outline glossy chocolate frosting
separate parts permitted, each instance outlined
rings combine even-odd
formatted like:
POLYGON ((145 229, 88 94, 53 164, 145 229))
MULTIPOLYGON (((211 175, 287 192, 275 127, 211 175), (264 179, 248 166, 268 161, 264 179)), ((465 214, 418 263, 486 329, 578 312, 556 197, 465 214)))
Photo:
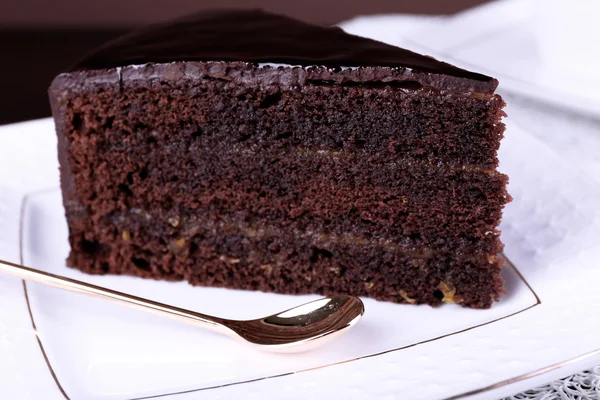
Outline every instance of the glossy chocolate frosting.
POLYGON ((429 57, 373 40, 347 34, 340 28, 315 25, 254 9, 250 10, 217 10, 199 13, 180 19, 138 30, 107 43, 81 60, 71 71, 105 69, 151 63, 168 63, 180 61, 242 61, 254 63, 280 63, 303 66, 324 66, 330 68, 347 67, 388 67, 404 69, 412 73, 436 74, 446 81, 451 77, 473 82, 470 86, 479 91, 493 92, 498 82, 491 77, 467 71, 429 57))

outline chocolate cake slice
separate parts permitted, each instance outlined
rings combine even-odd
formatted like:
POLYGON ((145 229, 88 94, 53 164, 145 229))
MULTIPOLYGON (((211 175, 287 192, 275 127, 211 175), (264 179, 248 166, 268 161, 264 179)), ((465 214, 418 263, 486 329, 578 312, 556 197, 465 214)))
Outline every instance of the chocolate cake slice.
POLYGON ((503 133, 503 100, 494 93, 498 81, 403 49, 347 34, 338 28, 313 25, 256 10, 207 12, 134 32, 94 50, 76 66, 55 78, 49 91, 58 136, 62 186, 71 250, 67 265, 92 274, 126 274, 165 280, 187 280, 190 284, 289 293, 350 294, 403 303, 454 303, 473 308, 487 308, 502 294, 499 224, 507 196, 507 177, 497 171, 497 152, 503 133))

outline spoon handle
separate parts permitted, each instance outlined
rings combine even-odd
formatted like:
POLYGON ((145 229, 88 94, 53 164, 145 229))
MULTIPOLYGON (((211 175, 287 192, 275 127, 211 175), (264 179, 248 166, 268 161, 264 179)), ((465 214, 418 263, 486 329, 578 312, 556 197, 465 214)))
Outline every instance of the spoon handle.
POLYGON ((172 318, 194 323, 223 333, 232 333, 224 324, 225 320, 150 300, 109 289, 61 276, 0 260, 0 272, 5 274, 70 291, 85 294, 110 300, 119 303, 148 311, 152 311, 172 318))

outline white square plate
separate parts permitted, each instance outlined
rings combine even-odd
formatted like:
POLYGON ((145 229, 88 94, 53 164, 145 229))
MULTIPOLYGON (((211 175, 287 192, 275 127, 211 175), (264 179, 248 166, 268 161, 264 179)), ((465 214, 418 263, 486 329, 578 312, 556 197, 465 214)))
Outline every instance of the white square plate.
MULTIPOLYGON (((507 206, 502 226, 506 256, 515 264, 504 270, 509 294, 489 310, 471 310, 452 305, 438 307, 397 305, 365 299, 366 316, 352 331, 323 349, 299 355, 262 354, 225 337, 99 300, 5 277, 0 277, 0 398, 18 398, 27 392, 30 398, 69 399, 200 398, 373 398, 402 395, 406 399, 489 398, 507 395, 600 363, 599 317, 600 303, 598 256, 600 187, 577 169, 563 163, 559 157, 530 134, 510 123, 501 151, 501 169, 511 177, 509 189, 515 200, 507 206)), ((89 276, 64 266, 68 245, 58 182, 55 135, 51 119, 0 127, 0 258, 164 302, 226 317, 251 318, 279 311, 312 298, 208 288, 193 288, 186 284, 149 281, 131 277, 89 276)))

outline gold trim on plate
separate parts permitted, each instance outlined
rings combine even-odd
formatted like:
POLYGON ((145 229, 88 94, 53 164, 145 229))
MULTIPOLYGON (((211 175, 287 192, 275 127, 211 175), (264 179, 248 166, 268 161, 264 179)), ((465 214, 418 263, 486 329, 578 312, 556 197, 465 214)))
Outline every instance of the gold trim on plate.
MULTIPOLYGON (((71 400, 60 383, 56 374, 52 367, 38 332, 31 308, 26 281, 22 279, 22 284, 27 307, 34 333, 41 352, 51 375, 53 378, 58 388, 66 400, 71 400)), ((24 227, 24 218, 25 210, 29 196, 29 193, 22 198, 19 214, 19 254, 20 262, 23 263, 24 255, 23 237, 24 227)), ((38 193, 48 191, 48 189, 43 191, 33 192, 38 193)))

